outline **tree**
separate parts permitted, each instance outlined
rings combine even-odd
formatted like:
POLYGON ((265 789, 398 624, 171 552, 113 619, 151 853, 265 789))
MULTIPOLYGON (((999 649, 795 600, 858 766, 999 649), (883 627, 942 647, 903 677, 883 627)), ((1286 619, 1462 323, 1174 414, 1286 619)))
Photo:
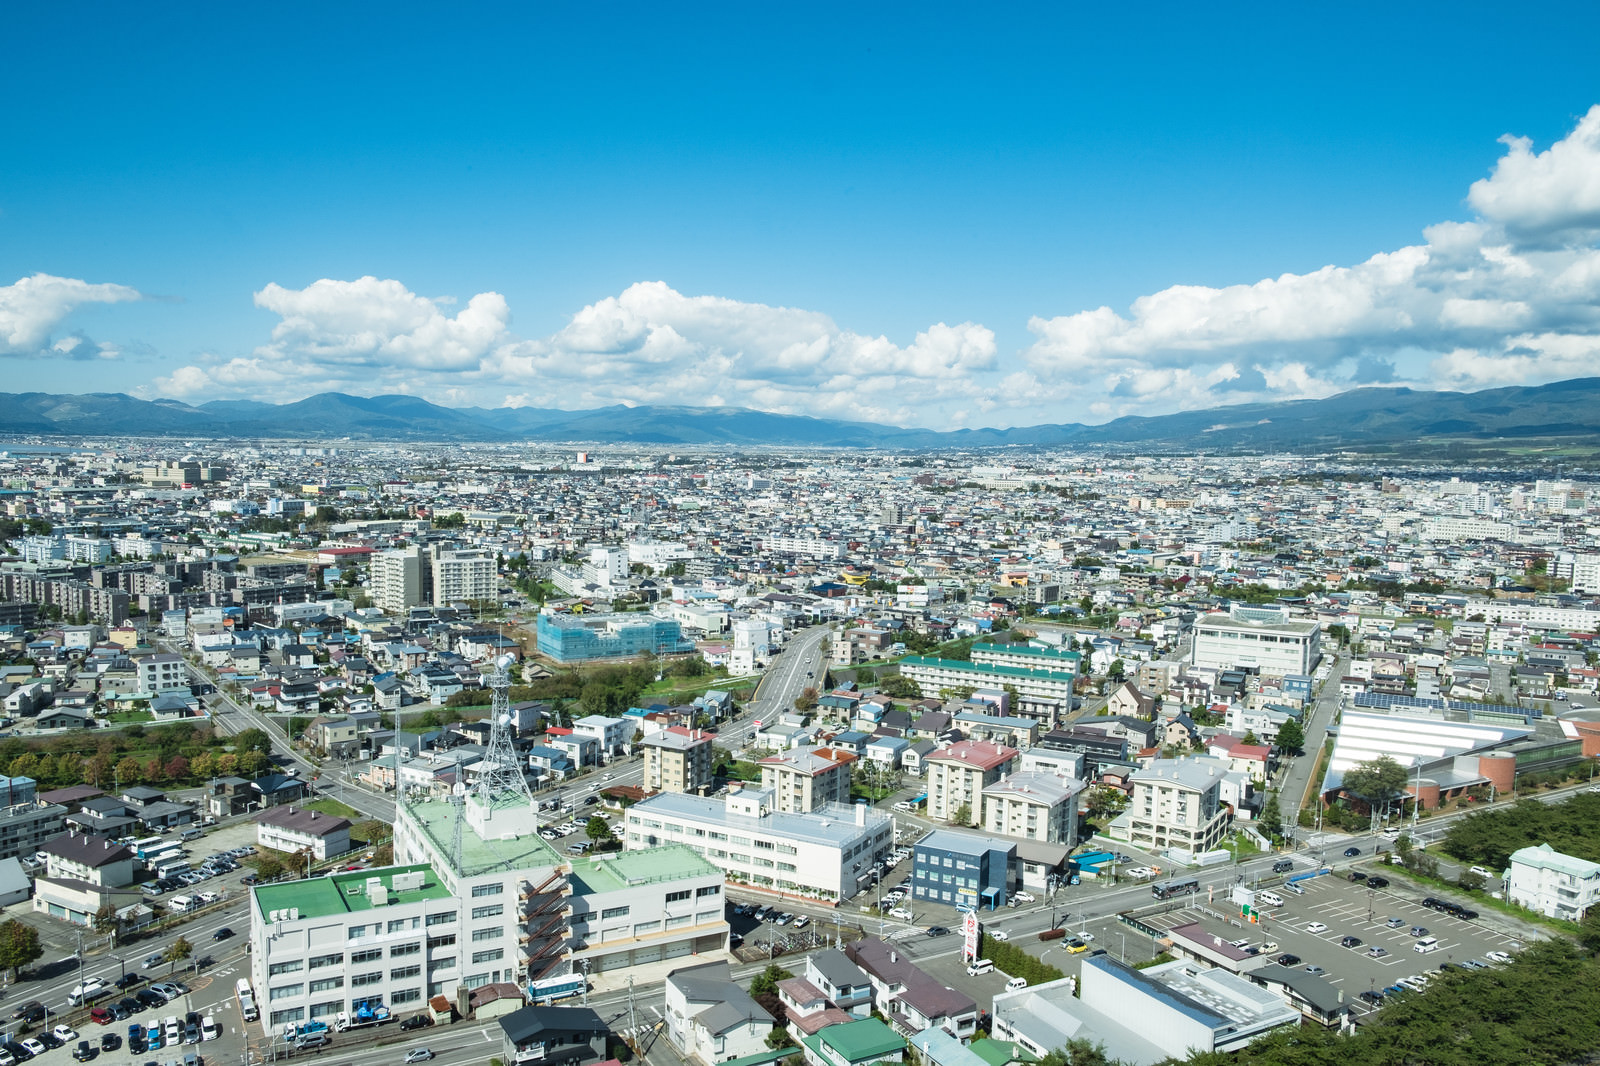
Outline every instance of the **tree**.
POLYGON ((817 689, 808 685, 794 701, 795 708, 803 714, 808 714, 817 707, 819 699, 817 689))
POLYGON ((1253 731, 1248 729, 1242 739, 1242 744, 1253 746, 1259 745, 1259 739, 1253 731))
POLYGON ((43 956, 43 948, 37 930, 14 919, 10 919, 0 924, 0 967, 11 971, 11 983, 16 983, 21 968, 43 956))
POLYGON ((1125 677, 1126 669, 1124 662, 1119 658, 1113 660, 1108 668, 1107 675, 1109 679, 1115 682, 1119 682, 1123 681, 1125 677))
POLYGON ((1576 935, 1581 946, 1590 953, 1600 955, 1600 907, 1591 907, 1586 913, 1584 918, 1580 921, 1576 935))
POLYGON ((1298 754, 1302 751, 1305 740, 1303 727, 1297 720, 1288 719, 1279 728, 1274 743, 1281 752, 1298 754))
POLYGON ((1342 785, 1343 791, 1362 799, 1375 811, 1384 808, 1394 799, 1404 794, 1407 782, 1406 771, 1396 760, 1386 754, 1359 764, 1344 772, 1342 785))
POLYGON ((1260 830, 1263 834, 1273 839, 1281 838, 1283 833, 1283 821, 1277 792, 1271 792, 1267 797, 1258 820, 1260 830))
POLYGON ((971 825, 971 805, 967 802, 963 802, 953 813, 951 819, 951 824, 965 826, 971 825))
POLYGON ((127 756, 118 762, 115 768, 115 776, 118 784, 123 787, 140 784, 144 778, 141 764, 131 756, 127 756))
POLYGON ((354 828, 354 834, 370 844, 374 844, 389 839, 392 833, 392 828, 390 824, 376 819, 367 819, 358 823, 354 828))
POLYGON ((794 976, 792 972, 774 963, 770 963, 763 971, 751 979, 749 990, 752 995, 776 994, 778 983, 794 976))
POLYGON ((906 699, 919 699, 922 695, 921 685, 901 674, 892 674, 884 677, 880 680, 878 687, 880 692, 891 697, 906 699))
POLYGON ((609 823, 602 817, 595 815, 590 818, 586 824, 585 835, 596 844, 609 840, 614 836, 609 823))
POLYGON ((1130 801, 1128 794, 1117 788, 1107 785, 1097 785, 1090 789, 1086 795, 1085 809, 1091 818, 1117 814, 1126 808, 1130 801))
POLYGON ((116 906, 108 902, 100 907, 96 912, 93 919, 93 927, 96 931, 109 935, 112 940, 112 946, 115 947, 115 938, 120 926, 116 906))
POLYGON ((170 964, 169 974, 175 970, 176 964, 191 957, 194 949, 192 944, 185 938, 181 936, 162 953, 162 958, 170 964))
POLYGON ((274 881, 283 875, 286 869, 283 862, 273 855, 263 855, 255 861, 256 874, 261 881, 274 881))
POLYGON ((373 863, 377 866, 393 865, 393 844, 389 840, 374 849, 373 856, 373 863))
POLYGON ((235 736, 233 745, 235 753, 242 753, 248 751, 258 751, 265 755, 270 755, 272 751, 272 740, 267 732, 259 728, 247 728, 235 736))

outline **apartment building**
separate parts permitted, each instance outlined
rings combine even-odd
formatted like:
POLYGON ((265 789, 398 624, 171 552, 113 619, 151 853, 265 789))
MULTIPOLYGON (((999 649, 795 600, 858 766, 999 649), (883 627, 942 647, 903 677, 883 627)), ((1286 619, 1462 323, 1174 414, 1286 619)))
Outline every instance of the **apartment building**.
POLYGON ((985 832, 1074 847, 1077 841, 1078 797, 1085 787, 1084 782, 1061 777, 1049 772, 1014 773, 982 789, 982 816, 979 824, 985 832))
POLYGON ((160 653, 146 656, 136 661, 140 692, 149 697, 166 694, 189 695, 191 690, 188 672, 184 660, 176 654, 160 653))
POLYGON ((1071 701, 1078 674, 1072 669, 1031 668, 961 660, 947 660, 915 655, 901 659, 900 673, 920 685, 924 696, 939 697, 941 690, 954 689, 977 690, 1014 688, 1020 696, 1057 701, 1071 701))
POLYGON ((701 793, 709 789, 713 781, 712 751, 714 735, 697 729, 672 726, 646 737, 638 744, 643 756, 643 788, 660 792, 701 793))
POLYGON ((1579 921, 1600 897, 1600 864, 1557 852, 1548 844, 1522 848, 1511 854, 1509 866, 1504 875, 1507 899, 1547 916, 1572 921, 1579 921))
POLYGON ((265 809, 256 817, 257 842, 260 846, 291 854, 308 851, 319 861, 352 851, 349 833, 352 823, 347 819, 289 805, 282 805, 265 809))
POLYGON ((851 773, 857 761, 855 754, 832 748, 795 749, 759 761, 762 776, 761 787, 773 795, 774 810, 791 813, 808 813, 828 804, 850 804, 851 773))
POLYGON ((492 601, 497 599, 498 580, 496 560, 492 552, 473 549, 449 550, 435 549, 430 556, 432 600, 433 605, 446 606, 457 602, 492 601))
POLYGON ((1158 759, 1131 775, 1132 800, 1125 815, 1131 844, 1160 849, 1169 847, 1198 852, 1213 849, 1220 840, 1229 821, 1229 811, 1221 801, 1223 771, 1218 762, 1210 759, 1158 759))
POLYGON ((416 547, 378 552, 372 557, 370 565, 370 584, 373 604, 385 612, 402 615, 412 607, 424 604, 423 573, 423 560, 421 550, 416 547))
POLYGON ((930 820, 942 822, 951 821, 964 806, 969 824, 982 816, 983 790, 998 781, 1011 770, 1020 753, 1015 749, 984 741, 957 742, 942 751, 930 752, 923 760, 927 776, 927 809, 930 820))

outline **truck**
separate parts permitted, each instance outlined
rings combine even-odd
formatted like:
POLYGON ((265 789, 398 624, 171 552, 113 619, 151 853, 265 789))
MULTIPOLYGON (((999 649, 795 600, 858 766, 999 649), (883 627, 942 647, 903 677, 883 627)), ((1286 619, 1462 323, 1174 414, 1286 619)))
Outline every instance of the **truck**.
POLYGON ((247 1022, 254 1021, 258 1018, 258 1011, 248 979, 240 978, 236 984, 236 997, 240 1005, 243 1020, 247 1022))
POLYGON ((389 1008, 380 1004, 362 1004, 353 1012, 339 1012, 336 1017, 335 1027, 337 1031, 342 1032, 354 1029, 384 1024, 392 1019, 389 1008))
POLYGON ((328 1025, 322 1021, 311 1020, 313 1021, 294 1022, 286 1023, 284 1031, 284 1042, 292 1042, 302 1036, 314 1033, 324 1032, 328 1031, 328 1025))

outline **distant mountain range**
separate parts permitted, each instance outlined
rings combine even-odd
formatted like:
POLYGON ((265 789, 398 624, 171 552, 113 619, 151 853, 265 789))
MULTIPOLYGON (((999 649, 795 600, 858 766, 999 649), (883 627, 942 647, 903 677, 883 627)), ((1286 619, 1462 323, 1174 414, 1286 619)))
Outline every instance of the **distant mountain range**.
POLYGON ((1600 378, 1582 378, 1533 387, 1513 387, 1466 393, 1363 387, 1325 399, 1231 406, 1148 417, 1127 417, 1097 426, 1068 423, 1015 428, 937 431, 776 414, 731 407, 618 406, 578 411, 531 408, 445 408, 411 396, 359 397, 329 392, 284 405, 253 401, 214 401, 194 406, 171 400, 144 401, 122 394, 0 394, 0 435, 58 435, 392 441, 509 441, 924 448, 974 448, 1022 445, 1143 446, 1214 452, 1259 449, 1310 451, 1443 440, 1516 441, 1538 438, 1600 438, 1600 378))

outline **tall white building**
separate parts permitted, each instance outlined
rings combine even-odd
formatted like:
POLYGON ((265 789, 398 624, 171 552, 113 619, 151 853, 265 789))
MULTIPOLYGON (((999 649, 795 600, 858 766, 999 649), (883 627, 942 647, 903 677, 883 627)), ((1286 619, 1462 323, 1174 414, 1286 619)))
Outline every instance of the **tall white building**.
POLYGON ((496 598, 498 585, 496 560, 493 554, 483 550, 464 549, 460 550, 435 550, 431 558, 432 582, 432 601, 434 605, 448 605, 457 601, 492 600, 496 598))
POLYGON ((370 581, 374 605, 388 613, 403 614, 410 608, 423 603, 423 560, 420 548, 412 547, 381 552, 373 556, 370 567, 370 581))

